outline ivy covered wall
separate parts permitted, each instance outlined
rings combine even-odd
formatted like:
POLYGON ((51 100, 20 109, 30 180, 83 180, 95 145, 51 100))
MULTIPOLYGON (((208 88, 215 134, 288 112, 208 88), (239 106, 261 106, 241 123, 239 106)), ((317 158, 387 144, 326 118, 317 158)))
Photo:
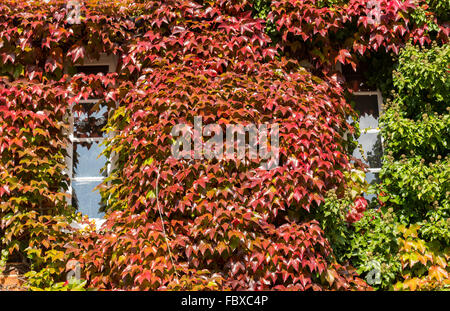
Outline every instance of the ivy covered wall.
POLYGON ((374 23, 366 1, 169 1, 89 1, 82 7, 80 23, 68 23, 65 1, 10 1, 0 4, 0 69, 2 80, 0 87, 0 200, 2 260, 23 261, 29 268, 29 288, 168 289, 369 289, 364 279, 376 270, 382 273, 371 285, 381 289, 440 289, 448 287, 448 174, 448 95, 448 27, 442 2, 378 1, 382 16, 374 23), (116 108, 104 131, 116 133, 106 144, 105 155, 118 154, 116 167, 101 189, 108 220, 101 231, 72 229, 67 225, 73 221, 83 222, 66 200, 68 181, 64 160, 67 144, 67 111, 80 109, 79 101, 90 97, 103 98, 98 106, 116 108), (180 121, 190 125, 199 114, 209 124, 276 122, 280 123, 280 166, 273 171, 259 170, 260 161, 177 161, 170 156, 170 129, 180 121), (373 189, 364 182, 364 167, 353 165, 350 156, 359 132, 346 122, 348 116, 358 117, 345 99, 347 86, 334 65, 340 63, 358 69, 362 59, 378 72, 370 81, 390 97, 383 114, 384 159, 380 185, 373 189), (85 58, 98 58, 101 53, 119 56, 118 71, 107 75, 64 75, 85 58), (72 266, 69 261, 81 265, 82 282, 63 283, 72 266), (368 190, 379 196, 369 204, 362 196, 368 190), (307 71, 297 64, 305 59, 314 66, 307 71))

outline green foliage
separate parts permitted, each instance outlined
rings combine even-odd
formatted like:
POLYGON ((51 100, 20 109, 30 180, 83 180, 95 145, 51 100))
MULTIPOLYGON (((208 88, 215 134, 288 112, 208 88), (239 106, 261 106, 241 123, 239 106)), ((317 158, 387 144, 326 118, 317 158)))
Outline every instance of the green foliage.
POLYGON ((2 249, 0 253, 0 273, 2 272, 5 267, 8 260, 9 255, 9 251, 6 249, 2 249))
POLYGON ((450 0, 426 0, 426 1, 429 6, 429 11, 430 11, 434 12, 439 20, 446 21, 448 22, 450 19, 450 0))
POLYGON ((421 48, 408 44, 405 49, 401 52, 398 63, 398 67, 394 74, 394 79, 395 101, 401 105, 401 109, 406 112, 406 117, 414 119, 425 113, 430 114, 436 112, 439 114, 445 113, 450 101, 450 80, 449 76, 450 72, 450 44, 446 44, 442 46, 438 46, 434 43, 431 48, 421 48))
POLYGON ((380 277, 380 281, 370 285, 376 288, 381 289, 390 289, 400 269, 400 265, 397 254, 399 247, 397 241, 398 233, 394 214, 392 209, 386 211, 371 209, 366 212, 364 218, 354 224, 355 229, 349 239, 351 244, 348 253, 345 255, 357 269, 358 273, 365 276, 374 269, 373 262, 379 263, 380 277))
POLYGON ((376 85, 387 96, 392 88, 391 99, 384 105, 381 120, 381 127, 384 138, 383 144, 385 155, 380 176, 382 183, 374 188, 379 197, 371 202, 371 206, 378 208, 366 211, 363 218, 350 225, 344 221, 344 214, 352 203, 351 199, 330 193, 320 209, 321 216, 316 216, 321 223, 339 261, 343 262, 348 261, 357 268, 358 273, 368 281, 375 271, 380 271, 380 278, 368 283, 375 288, 383 290, 439 290, 448 288, 448 260, 450 256, 449 240, 450 208, 450 171, 449 154, 450 134, 449 81, 448 77, 449 45, 439 46, 434 44, 427 48, 421 48, 409 44, 401 52, 393 74, 389 73, 389 68, 395 68, 389 57, 377 54, 374 59, 362 57, 371 69, 367 73, 370 85, 376 85), (376 67, 382 68, 377 72, 376 67))
MULTIPOLYGON (((439 10, 436 10, 440 5, 434 7, 435 10, 431 11, 435 14, 432 15, 428 7, 424 4, 422 6, 418 6, 411 14, 411 17, 414 22, 418 24, 423 24, 427 25, 429 30, 433 31, 437 31, 439 30, 439 26, 436 22, 435 18, 439 16, 443 12, 439 10)), ((448 0, 445 0, 441 2, 444 2, 448 0)))
MULTIPOLYGON (((368 185, 365 180, 365 172, 358 170, 354 170, 345 174, 347 181, 347 187, 343 187, 331 190, 327 193, 324 203, 311 213, 311 217, 319 221, 330 244, 334 251, 334 255, 340 260, 344 258, 350 246, 350 241, 349 236, 353 230, 348 216, 352 213, 356 199, 361 197, 368 189, 368 185)), ((360 217, 363 215, 361 211, 360 217)))
MULTIPOLYGON (((441 47, 434 43, 428 48, 421 48, 408 44, 400 53, 397 67, 393 75, 393 85, 392 100, 388 100, 381 118, 382 131, 384 138, 384 149, 386 154, 380 176, 382 180, 380 187, 380 203, 391 210, 394 215, 397 231, 401 233, 397 237, 397 251, 393 253, 401 264, 399 269, 393 271, 397 274, 390 280, 395 282, 394 290, 438 290, 448 288, 448 260, 450 256, 449 240, 450 206, 450 159, 449 155, 450 133, 450 86, 449 73, 450 47, 447 43, 441 47)), ((425 18, 421 12, 417 11, 416 17, 425 18)), ((384 251, 378 249, 377 254, 382 255, 384 251)), ((394 236, 390 241, 395 242, 394 236)))
POLYGON ((315 215, 323 228, 327 238, 330 242, 330 244, 334 251, 335 256, 340 259, 341 259, 348 249, 349 243, 348 235, 351 230, 349 224, 346 220, 346 216, 351 207, 352 200, 343 198, 339 199, 334 191, 330 191, 324 203, 320 207, 315 215))
MULTIPOLYGON (((434 44, 428 49, 422 49, 408 44, 400 54, 397 70, 394 73, 394 100, 387 103, 385 112, 381 119, 383 135, 385 139, 384 146, 386 154, 381 177, 383 181, 383 191, 387 194, 386 203, 394 207, 402 222, 406 224, 429 220, 434 211, 439 210, 444 222, 450 206, 448 199, 450 191, 450 181, 448 177, 450 173, 449 155, 450 137, 450 108, 449 104, 450 96, 450 80, 448 74, 448 69, 450 58, 450 48, 448 44, 441 47, 434 44)), ((425 231, 429 233, 437 231, 428 224, 425 231)))
POLYGON ((55 282, 55 275, 56 271, 52 268, 47 267, 37 271, 32 270, 24 275, 27 279, 27 289, 34 291, 82 291, 86 290, 87 281, 81 279, 71 278, 67 281, 63 282, 55 282))
POLYGON ((370 274, 376 271, 380 272, 380 279, 375 279, 370 285, 377 289, 392 289, 392 285, 399 275, 401 268, 398 254, 399 246, 397 240, 399 236, 393 210, 379 209, 375 209, 373 204, 364 212, 364 216, 359 220, 350 224, 345 218, 352 204, 352 200, 348 197, 338 198, 335 194, 331 192, 325 202, 320 208, 321 215, 317 216, 332 247, 337 259, 341 262, 348 262, 357 268, 357 272, 367 280, 374 276, 370 274))
POLYGON ((439 241, 443 245, 450 245, 450 215, 449 210, 438 209, 437 211, 432 211, 429 215, 429 220, 424 220, 421 224, 420 233, 422 237, 428 241, 439 241))
POLYGON ((425 163, 425 161, 418 156, 407 158, 406 156, 399 160, 394 160, 391 156, 387 156, 381 173, 381 177, 383 181, 383 191, 388 194, 388 203, 393 205, 396 208, 396 212, 401 216, 401 221, 421 221, 428 211, 437 207, 449 210, 448 195, 450 191, 450 181, 448 177, 450 173, 449 159, 447 156, 445 159, 430 163, 425 163))
POLYGON ((415 120, 406 117, 406 112, 400 109, 399 105, 395 104, 386 110, 382 117, 382 125, 384 136, 384 147, 390 155, 396 159, 400 158, 402 154, 419 156, 427 162, 431 162, 448 155, 450 144, 450 114, 439 115, 435 113, 429 115, 424 113, 415 120))
POLYGON ((279 33, 276 29, 276 25, 272 22, 266 19, 271 11, 271 6, 272 0, 252 0, 252 7, 253 15, 254 17, 262 19, 266 21, 265 30, 265 32, 269 35, 273 42, 274 43, 275 43, 279 42, 281 38, 279 33))

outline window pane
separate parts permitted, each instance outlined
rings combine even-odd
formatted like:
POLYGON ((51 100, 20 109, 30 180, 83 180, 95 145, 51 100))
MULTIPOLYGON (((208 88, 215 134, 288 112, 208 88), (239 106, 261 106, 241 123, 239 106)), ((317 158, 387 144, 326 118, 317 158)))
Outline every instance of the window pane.
POLYGON ((106 158, 102 155, 99 159, 99 156, 103 148, 100 145, 101 142, 84 142, 80 143, 74 143, 73 150, 73 177, 101 177, 100 169, 104 167, 106 163, 106 158))
POLYGON ((101 137, 104 135, 103 128, 106 124, 108 115, 108 108, 104 106, 97 108, 95 107, 96 103, 82 103, 81 106, 81 111, 74 112, 74 136, 80 138, 97 137, 101 137))
POLYGON ((378 184, 380 181, 379 177, 379 173, 369 172, 367 172, 366 175, 366 179, 367 183, 372 184, 378 184))
POLYGON ((109 72, 109 66, 107 65, 87 65, 85 66, 76 66, 76 72, 79 73, 83 73, 87 75, 92 74, 99 74, 101 73, 105 75, 109 72))
POLYGON ((378 95, 358 95, 352 98, 355 103, 355 109, 360 116, 360 129, 371 128, 377 128, 378 126, 379 111, 378 102, 378 95))
POLYGON ((94 188, 101 182, 96 181, 94 182, 74 181, 72 185, 73 189, 72 204, 77 207, 80 212, 84 215, 86 215, 91 218, 102 218, 104 215, 104 213, 99 212, 101 199, 100 193, 96 189, 94 192, 94 188))
POLYGON ((366 164, 367 164, 372 168, 381 168, 382 164, 381 160, 382 156, 382 148, 381 137, 380 133, 365 133, 360 136, 358 140, 359 144, 362 146, 366 160, 362 156, 358 148, 354 149, 353 156, 362 160, 366 164))

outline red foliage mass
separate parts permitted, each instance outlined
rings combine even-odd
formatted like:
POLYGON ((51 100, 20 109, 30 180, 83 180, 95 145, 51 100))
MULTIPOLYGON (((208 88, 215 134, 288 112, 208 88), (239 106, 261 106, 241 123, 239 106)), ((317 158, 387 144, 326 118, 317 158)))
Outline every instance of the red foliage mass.
POLYGON ((205 289, 338 289, 365 288, 364 282, 354 278, 352 270, 335 265, 331 250, 317 222, 296 222, 288 217, 288 210, 308 210, 322 203, 326 191, 345 183, 342 172, 351 168, 342 145, 344 131, 353 131, 344 119, 352 110, 343 98, 343 91, 334 80, 323 81, 312 76, 292 62, 274 60, 275 52, 269 45, 260 21, 251 19, 247 13, 235 13, 230 17, 222 6, 193 6, 191 2, 176 1, 151 10, 141 17, 151 28, 145 28, 145 34, 130 47, 130 51, 123 59, 123 74, 140 73, 136 84, 123 84, 118 91, 123 109, 111 123, 117 132, 109 150, 120 150, 120 164, 110 181, 112 185, 105 193, 111 210, 105 230, 93 240, 80 240, 88 251, 82 253, 77 245, 72 251, 82 261, 93 286, 109 289, 205 289), (194 116, 202 116, 205 124, 215 123, 220 124, 278 123, 280 127, 280 166, 272 170, 260 169, 263 159, 229 160, 175 160, 171 154, 171 128, 178 123, 192 124, 194 116), (164 220, 164 229, 160 219, 159 207, 164 220))
POLYGON ((438 30, 434 35, 439 41, 447 42, 450 29, 447 21, 441 23, 428 11, 427 22, 415 20, 413 16, 419 8, 425 11, 428 7, 426 1, 399 0, 379 0, 375 1, 359 0, 351 0, 328 6, 321 6, 319 0, 292 1, 288 0, 277 0, 272 3, 272 9, 269 15, 268 19, 274 23, 277 30, 281 32, 283 45, 291 48, 291 53, 302 59, 305 58, 312 61, 316 66, 328 72, 335 63, 349 64, 357 68, 357 55, 366 55, 381 49, 398 55, 400 48, 410 41, 423 46, 431 42, 431 30, 429 25, 435 24, 438 30), (303 47, 298 50, 298 41, 306 43, 303 47))

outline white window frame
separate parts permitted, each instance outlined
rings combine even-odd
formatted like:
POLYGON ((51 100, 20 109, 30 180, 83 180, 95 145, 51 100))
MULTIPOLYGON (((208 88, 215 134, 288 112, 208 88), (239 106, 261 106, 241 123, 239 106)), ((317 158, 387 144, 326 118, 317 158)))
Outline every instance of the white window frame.
MULTIPOLYGON (((67 193, 69 194, 68 199, 68 204, 72 204, 73 192, 73 182, 98 182, 100 183, 104 181, 106 177, 100 176, 100 172, 97 172, 99 176, 85 177, 73 177, 73 147, 75 143, 79 143, 86 142, 91 143, 95 142, 100 143, 113 136, 114 134, 109 132, 107 136, 98 137, 84 138, 76 137, 74 133, 74 117, 72 105, 69 110, 69 131, 68 135, 69 139, 69 145, 67 151, 68 155, 66 159, 68 174, 70 182, 67 193)), ((118 58, 114 55, 101 54, 99 59, 84 59, 81 64, 75 65, 75 67, 80 66, 109 66, 108 74, 109 73, 115 72, 117 68, 118 58)), ((113 168, 114 154, 110 158, 106 159, 107 163, 107 176, 109 176, 113 168)), ((80 104, 97 103, 100 99, 88 99, 79 101, 80 104)), ((93 218, 91 217, 88 219, 93 220, 96 224, 103 222, 104 220, 100 218, 93 218)), ((67 74, 67 65, 65 71, 67 74)), ((108 115, 112 112, 109 110, 108 115)))
MULTIPOLYGON (((379 117, 381 117, 382 113, 383 98, 381 92, 378 88, 376 91, 355 91, 351 94, 354 96, 377 96, 378 108, 379 117)), ((383 148, 384 140, 382 135, 381 134, 381 130, 379 125, 378 128, 374 129, 365 129, 361 130, 362 133, 373 134, 379 134, 381 139, 382 151, 384 154, 384 146, 383 148)), ((368 168, 368 172, 373 173, 378 173, 381 171, 381 167, 379 168, 368 168)))

